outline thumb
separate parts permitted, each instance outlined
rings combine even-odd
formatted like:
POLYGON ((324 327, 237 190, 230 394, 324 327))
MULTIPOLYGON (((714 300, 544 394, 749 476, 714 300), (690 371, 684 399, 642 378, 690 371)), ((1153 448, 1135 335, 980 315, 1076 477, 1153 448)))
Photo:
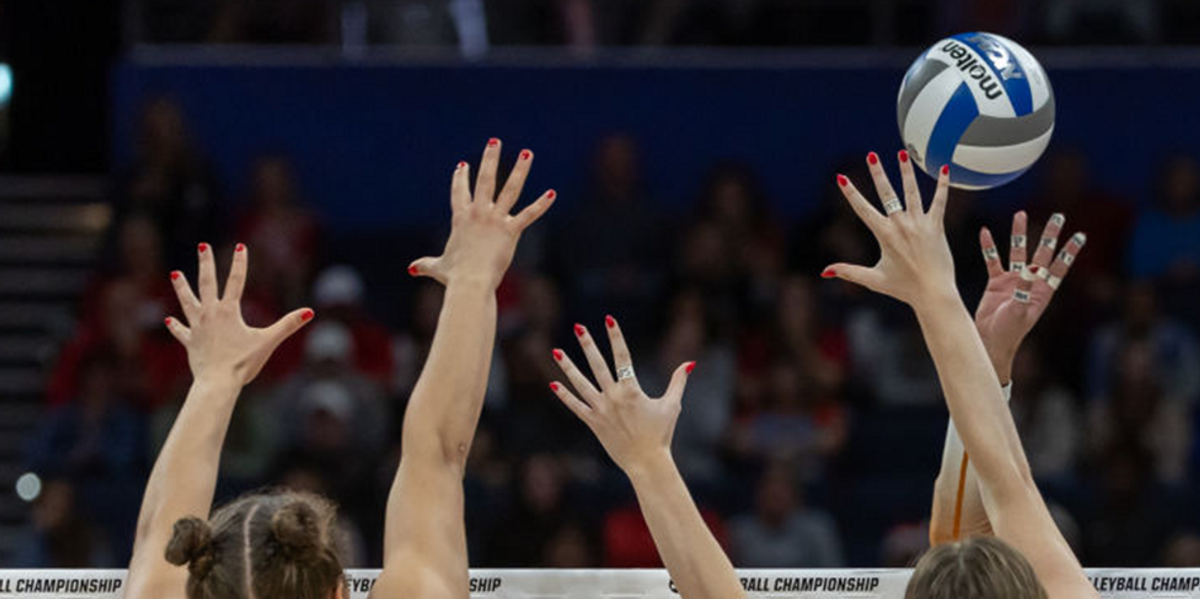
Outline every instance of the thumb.
POLYGON ((409 275, 415 277, 427 277, 432 278, 445 285, 445 278, 441 268, 441 257, 424 257, 414 261, 409 265, 408 270, 409 275))
POLYGON ((676 368, 671 379, 663 398, 675 402, 681 402, 688 379, 696 366, 696 362, 690 360, 676 368))
POLYGON ((882 277, 876 269, 861 266, 842 263, 837 263, 827 267, 822 273, 822 278, 837 278, 865 287, 874 291, 879 291, 882 283, 882 277))
POLYGON ((273 348, 277 347, 287 339, 303 327, 314 318, 315 314, 313 310, 309 308, 302 308, 296 310, 282 318, 266 329, 267 335, 271 342, 273 348))

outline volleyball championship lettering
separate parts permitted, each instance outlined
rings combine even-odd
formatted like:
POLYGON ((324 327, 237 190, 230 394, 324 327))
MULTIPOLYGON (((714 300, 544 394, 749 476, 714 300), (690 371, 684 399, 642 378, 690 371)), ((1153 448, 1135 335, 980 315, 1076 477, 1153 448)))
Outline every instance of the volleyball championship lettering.
POLYGON ((1004 88, 992 74, 990 69, 979 61, 975 54, 957 41, 951 39, 941 48, 955 63, 958 69, 967 77, 977 82, 980 89, 990 101, 1005 95, 1004 88))

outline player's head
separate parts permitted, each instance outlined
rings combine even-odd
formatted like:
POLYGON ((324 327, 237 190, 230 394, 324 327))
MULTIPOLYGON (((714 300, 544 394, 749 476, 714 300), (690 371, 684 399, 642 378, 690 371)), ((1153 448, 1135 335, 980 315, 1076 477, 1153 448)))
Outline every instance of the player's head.
POLYGON ((961 542, 940 545, 928 551, 918 562, 906 590, 905 599, 951 599, 967 597, 975 599, 1047 599, 1046 591, 1038 580, 1030 564, 1018 551, 994 537, 980 537, 961 542))
POLYGON ((194 517, 184 518, 175 523, 173 536, 166 550, 166 559, 174 565, 188 565, 187 595, 189 599, 334 599, 345 596, 343 570, 334 541, 335 509, 329 501, 312 494, 276 491, 249 495, 217 510, 207 522, 194 517))

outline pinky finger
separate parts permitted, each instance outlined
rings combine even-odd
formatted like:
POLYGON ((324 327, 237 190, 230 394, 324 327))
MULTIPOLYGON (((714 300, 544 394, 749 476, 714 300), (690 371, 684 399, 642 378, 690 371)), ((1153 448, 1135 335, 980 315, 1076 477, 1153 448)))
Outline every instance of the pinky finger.
POLYGON ((557 192, 552 189, 544 193, 540 198, 517 214, 513 219, 518 230, 523 230, 531 225, 539 219, 551 206, 554 202, 557 196, 557 192))
POLYGON ((562 384, 558 382, 551 382, 549 386, 551 390, 565 406, 573 412, 577 417, 586 422, 590 420, 592 413, 592 408, 577 397, 562 384))
POLYGON ((191 333, 190 329, 175 318, 169 316, 165 318, 164 323, 170 333, 182 344, 186 345, 190 341, 191 333))

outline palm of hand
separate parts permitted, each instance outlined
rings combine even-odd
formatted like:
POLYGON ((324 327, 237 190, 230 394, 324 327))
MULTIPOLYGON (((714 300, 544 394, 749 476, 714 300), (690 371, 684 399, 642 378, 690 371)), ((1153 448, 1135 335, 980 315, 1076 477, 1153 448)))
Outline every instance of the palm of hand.
POLYGON ((1045 284, 1035 284, 1030 291, 1030 301, 1024 304, 1013 297, 1021 279, 1019 274, 1006 271, 990 278, 988 284, 975 313, 975 321, 980 335, 989 351, 1014 351, 1025 337, 1032 329, 1048 306, 1051 298, 1051 289, 1045 284))

